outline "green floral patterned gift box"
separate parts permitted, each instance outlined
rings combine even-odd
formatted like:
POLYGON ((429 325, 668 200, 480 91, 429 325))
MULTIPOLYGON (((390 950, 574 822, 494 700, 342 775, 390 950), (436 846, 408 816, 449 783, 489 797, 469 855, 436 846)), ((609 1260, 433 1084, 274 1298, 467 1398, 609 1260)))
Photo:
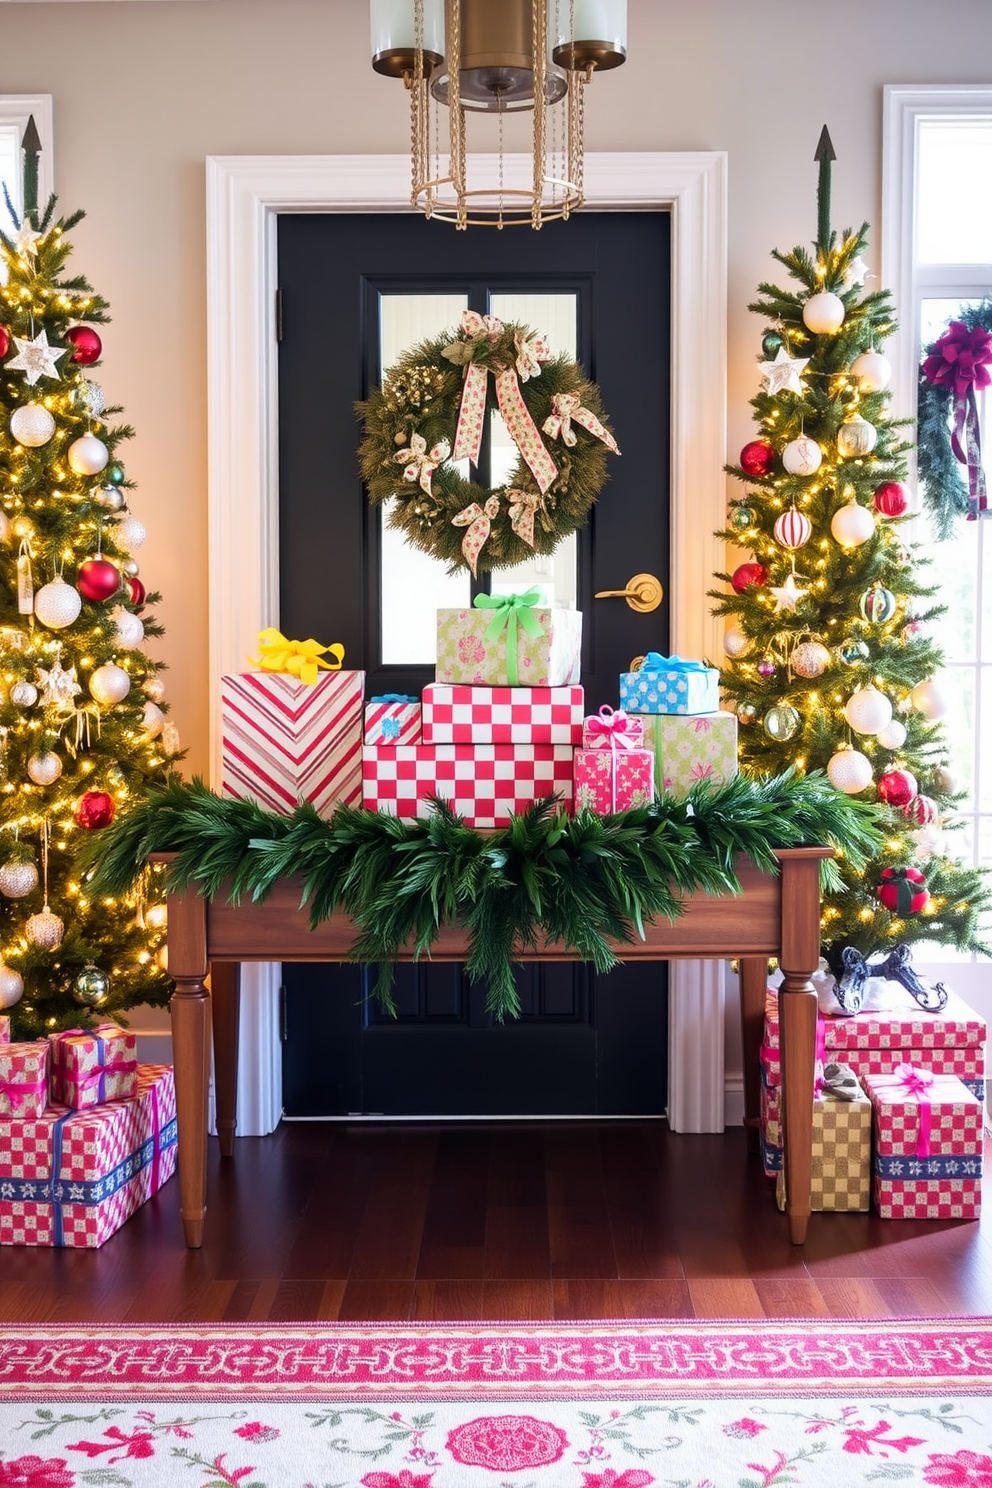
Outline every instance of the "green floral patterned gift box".
POLYGON ((737 745, 737 720, 734 714, 722 710, 699 715, 641 714, 644 727, 644 747, 655 751, 655 780, 658 793, 684 797, 692 787, 703 781, 722 786, 738 774, 737 745))
POLYGON ((579 682, 582 622, 581 612, 563 608, 537 606, 538 591, 532 590, 523 595, 477 595, 473 608, 437 610, 437 683, 522 687, 561 687, 579 682))

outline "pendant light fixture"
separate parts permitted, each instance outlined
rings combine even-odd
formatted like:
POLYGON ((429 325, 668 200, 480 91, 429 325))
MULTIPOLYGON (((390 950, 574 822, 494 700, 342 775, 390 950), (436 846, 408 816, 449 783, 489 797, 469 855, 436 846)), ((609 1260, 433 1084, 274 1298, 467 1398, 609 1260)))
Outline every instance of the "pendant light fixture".
POLYGON ((452 222, 460 229, 472 224, 503 226, 526 224, 538 229, 546 220, 565 219, 583 204, 583 91, 597 72, 621 65, 626 57, 626 0, 370 0, 373 70, 405 82, 411 102, 411 203, 426 216, 452 222), (504 177, 504 117, 526 109, 533 113, 531 180, 508 182, 504 177), (468 154, 467 116, 496 115, 496 141, 484 159, 495 163, 487 180, 482 163, 468 154), (441 126, 441 109, 447 107, 447 129, 441 126), (441 154, 441 136, 446 136, 447 153, 441 154))

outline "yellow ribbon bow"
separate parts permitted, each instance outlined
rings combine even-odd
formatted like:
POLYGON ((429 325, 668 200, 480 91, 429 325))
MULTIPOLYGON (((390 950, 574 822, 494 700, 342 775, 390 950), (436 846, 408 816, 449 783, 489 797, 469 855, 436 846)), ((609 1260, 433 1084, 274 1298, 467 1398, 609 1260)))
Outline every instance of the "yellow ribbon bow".
POLYGON ((264 671, 286 673, 298 677, 301 682, 309 686, 316 682, 319 668, 340 670, 346 649, 339 642, 324 646, 311 638, 304 641, 287 640, 276 627, 269 627, 259 633, 260 658, 249 658, 249 662, 264 671), (325 651, 334 658, 331 662, 324 659, 325 651))
POLYGON ((541 427, 551 438, 560 438, 565 445, 571 447, 576 444, 577 438, 571 426, 573 420, 602 442, 614 453, 620 453, 614 437, 602 424, 590 410, 585 408, 576 394, 556 394, 551 399, 552 412, 541 427))

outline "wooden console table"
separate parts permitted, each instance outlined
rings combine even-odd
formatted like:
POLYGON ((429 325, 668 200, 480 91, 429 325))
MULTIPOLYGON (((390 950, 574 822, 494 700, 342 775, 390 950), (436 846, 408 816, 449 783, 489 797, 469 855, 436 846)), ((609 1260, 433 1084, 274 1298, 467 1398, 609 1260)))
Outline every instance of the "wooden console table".
MULTIPOLYGON (((817 1001, 810 977, 818 962, 820 943, 819 864, 832 851, 824 846, 779 850, 780 874, 763 873, 746 861, 739 866, 742 894, 715 896, 698 893, 684 899, 684 914, 672 924, 664 919, 647 926, 645 940, 617 948, 624 961, 739 957, 744 1058, 746 1121, 752 1150, 757 1145, 759 1048, 762 1035, 768 957, 777 957, 781 968, 780 1013, 784 1156, 790 1241, 804 1242, 809 1214, 814 1068, 817 1001)), ((169 970, 176 984, 171 1006, 178 1116, 180 1209, 188 1248, 202 1245, 206 1204, 206 1154, 211 1002, 214 1034, 217 1125, 222 1154, 233 1156, 237 1069, 238 965, 243 962, 345 962, 355 934, 351 920, 339 913, 311 931, 306 910, 300 910, 301 882, 287 877, 262 903, 233 906, 222 896, 209 900, 192 890, 168 896, 169 970), (211 971, 212 999, 204 980, 211 971)), ((465 936, 458 928, 444 928, 431 954, 435 961, 465 960, 465 936)), ((520 959, 565 960, 575 957, 552 944, 520 959)))

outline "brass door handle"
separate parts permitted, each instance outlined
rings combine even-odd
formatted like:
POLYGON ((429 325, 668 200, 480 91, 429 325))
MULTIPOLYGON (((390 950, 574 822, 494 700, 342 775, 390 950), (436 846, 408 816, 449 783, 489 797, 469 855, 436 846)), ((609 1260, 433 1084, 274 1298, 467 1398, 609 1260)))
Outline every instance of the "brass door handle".
POLYGON ((663 598, 663 588, 659 580, 651 574, 637 574, 629 581, 625 590, 601 591, 595 594, 594 598, 623 597, 630 608, 641 613, 651 612, 659 607, 663 598))

